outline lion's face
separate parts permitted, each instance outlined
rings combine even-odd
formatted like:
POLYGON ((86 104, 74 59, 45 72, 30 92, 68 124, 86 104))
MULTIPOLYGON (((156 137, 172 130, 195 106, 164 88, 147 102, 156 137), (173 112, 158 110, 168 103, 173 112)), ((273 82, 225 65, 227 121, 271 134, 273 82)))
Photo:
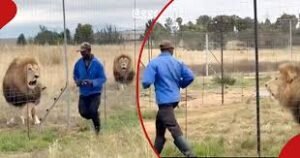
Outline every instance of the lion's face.
POLYGON ((275 99, 278 99, 279 95, 285 92, 289 88, 291 83, 297 78, 299 77, 299 69, 296 65, 287 63, 279 66, 279 71, 272 79, 268 81, 265 85, 266 88, 275 99))
POLYGON ((265 87, 272 97, 276 99, 277 97, 278 99, 279 92, 278 94, 279 88, 280 87, 282 83, 281 79, 280 74, 277 74, 277 75, 267 82, 265 83, 265 87))
POLYGON ((27 85, 29 89, 34 89, 36 87, 38 82, 37 82, 40 75, 40 70, 38 65, 27 64, 25 68, 25 73, 27 74, 26 77, 27 85))
POLYGON ((119 64, 119 65, 122 71, 126 71, 130 66, 130 60, 126 57, 122 57, 118 60, 119 64))

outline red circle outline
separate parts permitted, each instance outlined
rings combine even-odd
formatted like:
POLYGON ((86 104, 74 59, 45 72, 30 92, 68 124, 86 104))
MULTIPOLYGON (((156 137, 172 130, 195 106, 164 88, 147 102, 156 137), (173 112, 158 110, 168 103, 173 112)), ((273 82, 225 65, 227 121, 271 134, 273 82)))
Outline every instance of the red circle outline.
POLYGON ((139 86, 140 72, 140 68, 141 58, 145 44, 149 38, 150 34, 151 34, 154 27, 158 20, 162 14, 174 1, 175 0, 169 0, 169 1, 163 8, 155 18, 150 27, 146 33, 141 46, 138 58, 137 66, 136 71, 137 69, 136 82, 136 95, 137 111, 139 119, 141 125, 146 138, 152 149, 156 154, 158 158, 160 158, 160 156, 155 149, 154 146, 151 141, 147 132, 146 131, 143 121, 143 120, 140 108, 140 100, 139 96, 140 96, 139 86))

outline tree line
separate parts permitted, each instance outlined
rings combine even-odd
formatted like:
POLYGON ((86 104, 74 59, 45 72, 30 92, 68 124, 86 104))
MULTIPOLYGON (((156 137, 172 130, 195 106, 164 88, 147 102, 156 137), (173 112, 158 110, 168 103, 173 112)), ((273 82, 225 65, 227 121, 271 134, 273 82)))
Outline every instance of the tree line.
MULTIPOLYGON (((108 25, 99 31, 94 32, 92 25, 88 24, 81 24, 79 23, 76 28, 74 36, 73 37, 69 29, 66 29, 66 35, 67 43, 70 44, 79 44, 83 42, 84 41, 97 44, 119 44, 124 42, 124 39, 121 33, 117 30, 116 26, 110 25, 108 25)), ((58 32, 49 30, 46 26, 39 26, 39 32, 32 38, 26 39, 25 35, 22 32, 17 39, 17 44, 20 45, 26 45, 27 43, 43 45, 47 44, 49 45, 53 45, 62 44, 64 39, 64 32, 58 32)))
MULTIPOLYGON (((212 44, 211 47, 216 48, 220 47, 221 43, 221 33, 224 38, 223 43, 225 46, 228 41, 237 40, 242 42, 249 47, 254 47, 254 19, 249 17, 242 18, 236 15, 220 15, 213 17, 206 15, 201 15, 194 22, 190 21, 184 24, 183 23, 183 19, 179 17, 175 19, 169 18, 168 17, 164 23, 157 23, 154 28, 150 37, 154 42, 152 43, 156 44, 163 39, 167 38, 172 39, 178 44, 183 41, 185 48, 193 50, 201 50, 205 48, 205 34, 208 33, 209 35, 209 40, 212 44)), ((297 16, 288 14, 283 14, 275 20, 273 23, 268 19, 262 22, 258 22, 259 36, 259 46, 262 48, 279 47, 283 47, 288 45, 290 28, 292 30, 293 38, 293 45, 300 45, 300 28, 297 28, 298 20, 297 16)), ((146 24, 145 28, 145 32, 147 32, 153 20, 149 20, 146 24)), ((141 36, 142 39, 145 36, 141 36)))
MULTIPOLYGON (((220 35, 222 34, 224 38, 223 45, 226 45, 227 41, 237 40, 242 42, 242 46, 250 47, 254 47, 254 19, 250 17, 245 17, 243 18, 236 15, 219 15, 215 16, 201 15, 194 22, 190 21, 186 23, 183 23, 183 18, 179 17, 175 19, 169 18, 168 17, 164 23, 157 22, 150 37, 153 41, 154 46, 163 39, 174 39, 175 43, 179 45, 183 43, 183 47, 192 50, 200 50, 205 49, 205 33, 209 34, 210 47, 214 49, 220 47, 221 43, 220 35)), ((293 45, 300 45, 300 29, 296 27, 299 19, 296 15, 287 14, 283 14, 273 22, 268 19, 258 23, 259 35, 259 46, 262 48, 280 48, 288 46, 290 29, 292 29, 293 41, 293 45)), ((123 43, 125 39, 115 26, 109 25, 99 31, 94 31, 92 25, 88 24, 78 24, 73 37, 69 29, 66 30, 68 44, 78 44, 84 41, 97 44, 118 44, 123 43)), ((20 35, 17 40, 17 44, 24 45, 28 43, 39 44, 43 45, 46 44, 52 45, 57 44, 61 44, 63 41, 64 33, 62 32, 51 31, 44 26, 40 26, 40 30, 36 36, 27 40, 23 34, 20 35)), ((147 32, 153 20, 151 19, 145 24, 145 32, 147 32)), ((144 35, 140 35, 140 39, 143 39, 144 35)))

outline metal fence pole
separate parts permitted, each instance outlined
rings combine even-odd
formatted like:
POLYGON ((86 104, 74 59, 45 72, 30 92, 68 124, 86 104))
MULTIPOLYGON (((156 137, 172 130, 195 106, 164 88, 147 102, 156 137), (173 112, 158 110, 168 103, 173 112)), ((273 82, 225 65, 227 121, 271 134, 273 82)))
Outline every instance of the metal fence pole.
POLYGON ((257 0, 254 0, 254 25, 255 49, 255 61, 256 79, 256 118, 257 136, 257 153, 260 158, 261 155, 261 150, 260 127, 260 101, 259 84, 259 63, 258 46, 258 35, 257 18, 257 0))
POLYGON ((224 66, 223 57, 224 41, 223 32, 221 29, 221 89, 222 101, 221 99, 222 106, 224 103, 224 66))
POLYGON ((187 116, 188 118, 188 109, 187 104, 188 106, 188 90, 186 87, 185 92, 185 137, 187 140, 188 126, 187 128, 188 121, 187 116))
POLYGON ((208 57, 209 49, 209 45, 208 41, 209 43, 208 38, 208 34, 207 32, 205 36, 206 38, 206 53, 205 51, 206 55, 205 53, 206 67, 206 76, 208 76, 208 57))
MULTIPOLYGON (((134 17, 134 59, 135 71, 137 68, 136 53, 137 49, 136 51, 137 42, 136 44, 137 36, 136 38, 137 34, 136 25, 136 20, 135 13, 133 19, 134 17)), ((136 0, 134 0, 134 12, 136 12, 136 0)))
POLYGON ((289 19, 290 33, 289 37, 290 37, 289 41, 290 53, 290 60, 293 61, 292 47, 293 43, 292 45, 293 41, 292 32, 292 21, 293 20, 289 19))
MULTIPOLYGON (((63 13, 63 17, 64 33, 64 54, 65 72, 66 84, 65 86, 67 94, 68 93, 67 86, 68 88, 69 80, 69 75, 68 68, 67 51, 67 41, 66 24, 65 7, 65 2, 66 1, 62 0, 63 13)), ((68 97, 66 97, 67 105, 67 129, 69 129, 70 123, 70 104, 69 100, 70 101, 68 97)), ((68 96, 70 95, 65 95, 68 96)))

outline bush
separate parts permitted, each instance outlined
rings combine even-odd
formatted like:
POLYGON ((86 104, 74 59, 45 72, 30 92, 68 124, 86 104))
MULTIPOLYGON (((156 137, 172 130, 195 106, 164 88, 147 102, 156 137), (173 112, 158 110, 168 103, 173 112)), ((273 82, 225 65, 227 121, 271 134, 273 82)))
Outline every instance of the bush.
POLYGON ((214 83, 221 84, 230 85, 234 85, 236 83, 236 79, 232 78, 231 76, 225 75, 223 79, 223 81, 220 76, 216 76, 212 79, 214 83))

